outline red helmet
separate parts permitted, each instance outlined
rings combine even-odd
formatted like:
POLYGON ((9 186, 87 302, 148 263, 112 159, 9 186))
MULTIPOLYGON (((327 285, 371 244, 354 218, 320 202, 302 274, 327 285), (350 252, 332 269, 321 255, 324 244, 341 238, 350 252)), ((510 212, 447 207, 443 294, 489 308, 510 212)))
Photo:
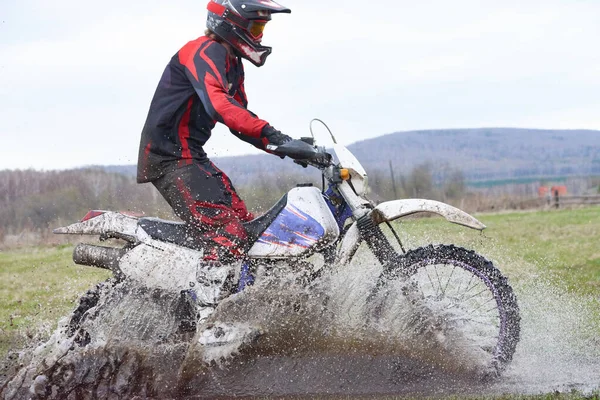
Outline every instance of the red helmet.
POLYGON ((267 56, 271 53, 272 48, 261 45, 264 28, 267 22, 271 20, 271 14, 278 13, 291 13, 291 10, 271 0, 211 0, 208 4, 207 28, 233 47, 239 55, 259 67, 265 64, 267 56))

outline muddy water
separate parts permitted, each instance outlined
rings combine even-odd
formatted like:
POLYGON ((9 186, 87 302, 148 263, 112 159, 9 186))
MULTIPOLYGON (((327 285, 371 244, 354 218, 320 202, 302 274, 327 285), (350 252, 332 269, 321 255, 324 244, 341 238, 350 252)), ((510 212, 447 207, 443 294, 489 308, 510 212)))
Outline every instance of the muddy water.
POLYGON ((535 393, 576 389, 587 392, 600 388, 600 343, 588 315, 598 308, 598 298, 576 298, 541 281, 516 288, 522 312, 522 338, 513 362, 502 378, 484 383, 479 378, 487 360, 459 343, 470 339, 460 332, 440 329, 430 322, 436 317, 415 319, 415 315, 427 315, 426 311, 399 297, 386 304, 386 312, 378 320, 370 320, 364 301, 379 267, 365 263, 357 263, 309 288, 297 284, 292 273, 279 274, 222 303, 209 322, 244 322, 260 328, 263 334, 256 343, 206 364, 206 350, 197 343, 196 334, 181 321, 188 319, 190 311, 187 299, 179 295, 137 288, 124 284, 102 290, 99 303, 81 324, 87 334, 69 335, 67 318, 48 342, 32 351, 23 353, 19 368, 0 386, 5 399, 38 398, 68 399, 121 398, 206 398, 219 396, 296 395, 428 395, 516 393, 535 393))

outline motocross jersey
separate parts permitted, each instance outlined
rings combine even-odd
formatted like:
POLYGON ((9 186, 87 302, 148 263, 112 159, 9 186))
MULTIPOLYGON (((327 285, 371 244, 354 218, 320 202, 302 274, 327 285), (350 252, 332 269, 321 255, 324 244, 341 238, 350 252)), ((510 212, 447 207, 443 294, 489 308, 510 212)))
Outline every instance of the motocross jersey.
POLYGON ((209 161, 203 147, 211 135, 211 131, 218 121, 225 124, 235 136, 259 148, 265 149, 260 137, 262 129, 269 124, 246 109, 248 103, 244 88, 244 72, 241 58, 231 56, 223 44, 217 42, 208 37, 204 36, 185 44, 172 58, 164 71, 152 100, 150 108, 142 133, 139 151, 137 175, 138 183, 154 181, 169 172, 193 163, 205 163, 209 161))

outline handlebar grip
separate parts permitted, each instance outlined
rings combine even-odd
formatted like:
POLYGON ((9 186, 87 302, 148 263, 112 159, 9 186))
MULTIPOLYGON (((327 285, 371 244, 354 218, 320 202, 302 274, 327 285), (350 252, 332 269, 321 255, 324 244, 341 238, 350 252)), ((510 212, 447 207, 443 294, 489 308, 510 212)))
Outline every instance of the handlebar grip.
POLYGON ((295 160, 311 160, 317 153, 315 147, 301 140, 293 140, 277 146, 269 144, 266 148, 270 151, 277 155, 282 156, 287 156, 295 160))
POLYGON ((331 154, 327 153, 324 147, 317 147, 312 144, 309 144, 306 139, 310 139, 312 142, 312 138, 303 138, 300 140, 295 140, 279 145, 274 145, 270 144, 266 147, 270 152, 283 158, 287 156, 293 159, 294 162, 305 167, 312 165, 318 167, 326 167, 330 165, 332 157, 331 154))
POLYGON ((330 153, 326 152, 325 148, 319 148, 318 151, 317 155, 314 157, 313 161, 320 165, 325 166, 327 166, 331 164, 332 156, 330 153))

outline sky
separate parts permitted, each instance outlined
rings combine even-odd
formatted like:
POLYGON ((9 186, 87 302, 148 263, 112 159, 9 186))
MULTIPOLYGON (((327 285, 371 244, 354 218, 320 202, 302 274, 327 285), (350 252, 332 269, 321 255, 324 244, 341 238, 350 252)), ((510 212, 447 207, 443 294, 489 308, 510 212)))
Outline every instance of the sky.
MULTIPOLYGON (((324 119, 342 145, 394 132, 421 129, 496 127, 519 127, 557 129, 600 129, 600 1, 596 0, 382 0, 371 2, 360 0, 281 0, 293 13, 274 15, 265 32, 263 43, 273 47, 273 53, 261 69, 246 62, 246 87, 250 110, 292 137, 308 136, 311 118, 324 119)), ((89 165, 136 164, 141 132, 156 85, 168 61, 186 42, 204 34, 207 0, 110 0, 98 1, 52 0, 0 0, 0 169, 63 169, 89 165)), ((250 154, 259 151, 233 137, 224 126, 217 126, 205 148, 210 157, 250 154)), ((315 129, 318 143, 330 144, 324 130, 315 129)))

